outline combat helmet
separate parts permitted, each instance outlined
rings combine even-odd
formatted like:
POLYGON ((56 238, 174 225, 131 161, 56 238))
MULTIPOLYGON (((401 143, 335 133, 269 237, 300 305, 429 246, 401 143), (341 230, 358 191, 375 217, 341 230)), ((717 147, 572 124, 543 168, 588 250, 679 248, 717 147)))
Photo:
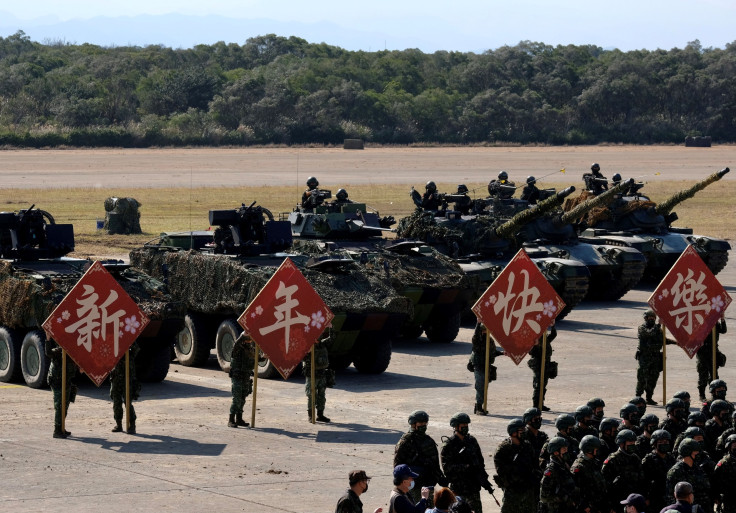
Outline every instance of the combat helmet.
POLYGON ((721 399, 725 398, 725 394, 727 391, 727 386, 726 382, 721 379, 717 379, 710 382, 709 387, 710 394, 715 396, 715 391, 720 388, 723 388, 723 394, 717 398, 721 399))
POLYGON ((673 398, 678 398, 682 400, 685 404, 685 409, 689 411, 689 406, 691 401, 691 397, 688 391, 682 390, 683 391, 679 391, 673 395, 673 398))
POLYGON ((694 437, 699 436, 705 437, 705 433, 703 429, 699 427, 695 426, 691 426, 686 429, 683 434, 684 438, 694 439, 694 437))
POLYGON ((575 415, 575 420, 579 422, 583 420, 587 417, 593 417, 593 411, 591 407, 587 405, 581 405, 576 408, 575 415))
POLYGON ((643 316, 645 319, 649 317, 656 317, 656 313, 651 309, 648 309, 643 312, 643 316))
POLYGON ((646 401, 640 396, 634 396, 629 402, 630 404, 634 404, 637 408, 638 409, 640 414, 642 415, 645 413, 647 405, 646 401))
POLYGON ((615 173, 612 177, 612 182, 613 180, 614 184, 618 184, 622 180, 622 176, 618 173, 615 173))
POLYGON ((659 423, 659 419, 655 414, 649 413, 641 417, 639 426, 645 429, 648 426, 655 425, 656 427, 659 423))
POLYGON ((457 187, 457 194, 464 194, 468 192, 468 187, 464 184, 459 184, 457 187))
POLYGON ((516 432, 525 428, 525 424, 522 419, 513 419, 508 423, 507 428, 507 432, 509 436, 516 432))
POLYGON ((595 173, 599 172, 600 170, 600 165, 597 163, 593 163, 591 166, 591 170, 595 173))
POLYGON ((564 447, 568 447, 569 445, 568 441, 562 437, 556 436, 549 440, 547 445, 547 449, 549 454, 553 454, 559 451, 564 447))
POLYGON ((530 185, 536 182, 536 178, 533 176, 531 175, 526 178, 526 182, 529 186, 530 185))
POLYGON ((458 412, 451 417, 450 422, 450 427, 456 427, 462 424, 470 424, 471 420, 468 414, 462 412, 458 412))
POLYGON ((336 199, 340 201, 344 201, 348 199, 348 195, 347 191, 343 188, 340 188, 336 193, 336 199))
POLYGON ((603 433, 608 430, 613 429, 617 429, 621 423, 617 419, 608 417, 601 420, 599 427, 599 433, 603 433))
POLYGON ((598 397, 596 397, 589 400, 588 399, 587 405, 591 407, 593 409, 600 407, 604 408, 605 407, 605 403, 603 399, 598 397))
POLYGON ((597 448, 599 449, 602 447, 602 443, 599 438, 593 435, 587 435, 582 438, 579 444, 580 451, 584 454, 593 452, 593 450, 597 448))
POLYGON ((700 411, 696 411, 689 414, 687 421, 688 426, 696 426, 700 427, 699 424, 704 426, 707 420, 705 414, 700 411))
POLYGON ((615 439, 615 443, 619 445, 630 441, 635 443, 637 436, 632 430, 626 429, 622 429, 624 430, 619 431, 615 439))
POLYGON ((720 416, 720 412, 726 411, 731 412, 731 405, 726 401, 721 399, 717 399, 712 402, 710 406, 710 412, 713 417, 720 416))
POLYGON ((620 416, 622 419, 629 420, 634 423, 638 422, 639 409, 635 404, 631 403, 627 403, 621 408, 620 412, 620 416), (634 414, 636 421, 630 417, 634 414))
POLYGON ((314 189, 318 187, 319 183, 316 177, 312 176, 307 179, 306 184, 309 189, 314 189))
POLYGON ((666 430, 662 429, 658 429, 652 433, 651 440, 652 444, 659 440, 671 440, 672 438, 671 434, 666 430))
POLYGON ((428 414, 424 411, 420 410, 415 410, 409 415, 408 420, 408 424, 412 425, 418 422, 429 422, 429 418, 428 414))
POLYGON ((574 426, 575 424, 575 418, 568 414, 560 414, 555 421, 555 426, 558 430, 558 431, 562 432, 574 426))
POLYGON ((435 182, 433 181, 428 181, 425 186, 426 191, 432 193, 436 192, 437 188, 435 182))
POLYGON ((672 398, 665 404, 665 409, 667 413, 671 413, 678 409, 684 410, 686 408, 685 404, 683 400, 678 398, 672 398))
POLYGON ((726 439, 725 447, 729 450, 730 450, 732 444, 736 442, 736 433, 729 435, 726 439))
POLYGON ((678 448, 678 454, 682 457, 691 457, 692 453, 696 451, 701 452, 700 444, 696 441, 691 439, 685 439, 680 444, 678 448))
POLYGON ((539 409, 535 407, 532 407, 525 410, 522 419, 526 425, 528 423, 533 419, 537 417, 541 417, 541 413, 539 409))
POLYGON ((502 170, 498 174, 498 180, 501 181, 507 181, 508 179, 508 174, 507 172, 502 170))

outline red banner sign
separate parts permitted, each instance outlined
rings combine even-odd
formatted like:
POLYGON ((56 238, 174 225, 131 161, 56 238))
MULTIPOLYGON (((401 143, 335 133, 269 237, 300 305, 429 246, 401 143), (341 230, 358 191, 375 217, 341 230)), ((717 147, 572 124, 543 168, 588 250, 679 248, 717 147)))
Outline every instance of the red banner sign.
POLYGON ((98 387, 150 321, 140 310, 136 304, 100 262, 95 261, 79 281, 43 323, 43 327, 48 337, 56 341, 98 387))
POLYGON ((327 306, 296 266, 291 259, 286 258, 280 267, 261 290, 238 320, 241 325, 271 361, 286 380, 331 322, 334 316, 327 306))
POLYGON ((649 298, 648 303, 678 343, 691 358, 696 354, 715 324, 724 314, 732 299, 691 245, 683 253, 649 298))
POLYGON ((502 346, 506 354, 510 356, 517 365, 523 360, 536 342, 566 305, 550 285, 541 272, 522 248, 482 295, 472 308, 478 319, 490 331, 492 338, 502 346))

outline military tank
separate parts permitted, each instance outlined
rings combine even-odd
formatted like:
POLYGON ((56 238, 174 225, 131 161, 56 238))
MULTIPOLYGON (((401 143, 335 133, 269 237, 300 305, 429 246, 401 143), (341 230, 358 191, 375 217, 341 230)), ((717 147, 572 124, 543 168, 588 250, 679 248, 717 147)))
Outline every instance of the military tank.
MULTIPOLYGON (((364 272, 354 260, 334 252, 327 252, 318 255, 293 248, 289 221, 275 221, 269 210, 253 204, 230 210, 211 210, 209 214, 210 225, 217 228, 211 231, 164 233, 159 239, 131 252, 131 262, 167 283, 173 295, 186 304, 185 328, 177 335, 175 350, 179 363, 189 366, 201 366, 209 359, 211 349, 215 348, 219 365, 224 370, 228 370, 233 343, 242 330, 236 320, 285 259, 289 257, 298 267, 335 315, 328 346, 332 368, 344 368, 352 364, 361 373, 382 373, 388 367, 391 356, 391 342, 412 310, 411 301, 399 295, 383 281, 364 272)), ((269 360, 261 355, 259 362, 259 377, 275 377, 279 374, 269 360)))
MULTIPOLYGON (((673 210, 676 205, 692 197, 699 191, 719 180, 729 172, 730 168, 724 168, 689 187, 676 193, 659 204, 655 204, 646 196, 639 193, 641 183, 616 198, 611 205, 589 211, 581 221, 580 240, 585 242, 624 246, 638 249, 643 252, 647 260, 645 279, 657 282, 663 278, 688 245, 693 245, 710 269, 715 275, 727 265, 730 244, 725 240, 706 236, 694 235, 692 229, 675 227, 671 225, 679 218, 673 210)), ((571 209, 575 205, 571 202, 565 209, 571 209)), ((587 196, 582 196, 576 201, 584 201, 587 196)))
POLYGON ((338 251, 358 262, 366 273, 389 284, 401 295, 411 300, 413 307, 412 315, 407 319, 401 331, 403 338, 418 338, 423 332, 431 342, 446 343, 454 341, 459 332, 463 312, 468 308, 479 293, 479 281, 473 276, 466 275, 457 263, 423 243, 415 240, 400 240, 383 238, 395 221, 391 216, 383 217, 377 212, 372 212, 365 203, 346 201, 337 201, 310 208, 297 207, 294 211, 283 216, 289 221, 296 244, 305 251, 338 251), (310 245, 304 241, 314 241, 310 245))
MULTIPOLYGON (((422 240, 455 260, 466 274, 477 277, 481 282, 483 289, 487 288, 520 248, 513 238, 515 231, 525 224, 533 222, 550 210, 557 209, 565 197, 574 191, 574 187, 557 193, 547 191, 546 198, 533 208, 529 208, 527 201, 506 199, 496 201, 495 212, 503 212, 508 217, 490 215, 486 213, 464 216, 450 209, 438 217, 437 212, 418 210, 400 221, 396 235, 422 240)), ((566 307, 559 316, 563 317, 584 298, 588 290, 590 273, 584 264, 541 248, 525 248, 544 276, 566 303, 566 307)), ((488 204, 476 205, 476 211, 480 211, 488 204)))
MULTIPOLYGON (((49 363, 44 352, 45 332, 41 327, 46 318, 80 279, 91 261, 66 257, 74 248, 74 234, 72 224, 56 224, 52 214, 34 207, 16 212, 0 212, 0 381, 8 382, 24 380, 29 387, 38 388, 45 386, 49 363)), ((136 360, 138 377, 143 381, 162 381, 168 373, 174 337, 183 325, 183 304, 172 301, 162 283, 118 260, 101 262, 151 320, 138 340, 141 350, 136 360)))

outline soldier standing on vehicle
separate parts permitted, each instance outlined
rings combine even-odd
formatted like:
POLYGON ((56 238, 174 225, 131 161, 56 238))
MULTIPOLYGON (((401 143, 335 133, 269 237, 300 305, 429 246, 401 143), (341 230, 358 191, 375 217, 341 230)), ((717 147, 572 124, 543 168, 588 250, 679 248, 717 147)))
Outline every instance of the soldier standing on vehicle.
POLYGON ((302 208, 313 208, 320 205, 323 201, 323 197, 320 197, 318 188, 319 184, 317 178, 312 176, 307 179, 306 185, 307 187, 302 196, 301 203, 302 208))
POLYGON ((450 483, 450 488, 457 496, 461 496, 471 507, 475 513, 482 513, 482 505, 480 497, 480 489, 484 488, 491 494, 494 490, 488 478, 488 474, 485 469, 484 459, 477 440, 469 432, 470 417, 465 413, 456 413, 450 420, 450 424, 454 431, 453 436, 449 438, 443 437, 443 445, 441 455, 443 471, 450 483))
POLYGON ((602 175, 600 171, 600 165, 597 163, 593 163, 591 167, 591 173, 586 173, 582 176, 587 190, 597 196, 598 195, 608 190, 608 182, 605 176, 602 175))
MULTIPOLYGON (((662 348, 663 344, 663 333, 661 325, 656 322, 656 313, 652 310, 645 310, 644 315, 644 323, 638 327, 638 336, 639 344, 635 357, 638 361, 637 378, 635 395, 640 396, 646 392, 646 404, 655 405, 659 404, 653 399, 654 390, 663 368, 662 348)), ((668 344, 673 342, 668 340, 668 344)))
POLYGON ((651 440, 652 450, 642 458, 642 467, 644 475, 645 488, 645 496, 650 500, 651 511, 659 511, 670 502, 667 487, 667 473, 675 464, 676 460, 672 453, 671 435, 667 431, 659 429, 652 434, 651 440))
MULTIPOLYGON (((705 403, 705 388, 712 380, 716 379, 713 370, 713 337, 710 332, 705 339, 702 345, 696 354, 696 367, 698 375, 698 389, 700 400, 705 403)), ((726 362, 726 356, 718 350, 719 335, 727 333, 727 327, 724 315, 715 325, 716 363, 718 367, 723 367, 726 362)))
MULTIPOLYGON (((548 380, 557 378, 557 362, 552 362, 551 357, 553 350, 550 343, 555 340, 557 333, 556 327, 553 323, 547 336, 547 344, 545 358, 545 367, 544 384, 541 383, 542 349, 542 338, 537 339, 534 345, 529 352, 530 358, 527 365, 533 370, 533 406, 538 406, 540 390, 541 389, 543 404, 546 394, 548 380)), ((546 405, 542 404, 542 412, 551 410, 546 405)))
POLYGON ((442 203, 439 193, 438 194, 436 185, 434 181, 428 181, 425 186, 425 192, 422 197, 421 202, 421 207, 426 210, 436 211, 441 209, 442 203))
POLYGON ((395 447, 394 462, 394 467, 403 464, 408 465, 414 473, 419 475, 415 478, 416 486, 407 493, 416 504, 421 498, 421 487, 427 487, 431 490, 427 500, 427 507, 431 508, 433 504, 433 494, 435 485, 439 483, 442 487, 447 485, 447 480, 441 470, 437 445, 435 441, 426 433, 429 420, 428 414, 420 409, 409 414, 408 421, 411 430, 403 435, 395 447))
POLYGON ((488 191, 491 198, 496 197, 500 199, 510 199, 513 195, 515 191, 515 183, 508 180, 508 174, 505 170, 498 173, 497 179, 491 180, 488 185, 488 191))
MULTIPOLYGON (((467 367, 469 371, 474 372, 475 398, 474 414, 481 415, 487 415, 488 412, 483 408, 485 389, 486 342, 487 334, 485 326, 481 323, 477 323, 471 342, 472 346, 472 350, 467 367)), ((488 359, 489 368, 488 375, 488 384, 497 379, 497 368, 493 365, 496 355, 496 351, 495 344, 491 343, 488 359)))
POLYGON ((536 185, 536 178, 533 176, 528 176, 526 180, 526 186, 522 189, 521 199, 528 201, 529 204, 535 204, 539 201, 540 197, 540 192, 536 185))
POLYGON ((579 455, 571 467, 573 479, 580 492, 580 498, 578 511, 592 513, 609 513, 611 509, 609 504, 606 481, 601 472, 598 460, 598 452, 602 446, 601 442, 595 435, 585 435, 579 445, 579 455))
POLYGON ((501 513, 509 513, 534 511, 538 502, 538 493, 541 476, 541 472, 537 465, 537 456, 534 452, 531 444, 523 439, 524 423, 522 419, 514 419, 507 424, 508 438, 501 442, 493 458, 497 474, 494 478, 497 484, 504 491, 502 504, 501 513))
POLYGON ((457 191, 454 195, 458 197, 454 201, 455 204, 454 209, 458 211, 463 215, 468 215, 473 207, 473 201, 468 194, 468 187, 464 184, 459 184, 457 187, 457 191))
POLYGON ((234 342, 230 363, 229 375, 231 379, 232 403, 230 408, 230 412, 228 424, 229 427, 237 428, 238 426, 247 427, 250 423, 243 421, 243 410, 247 396, 252 392, 252 379, 255 363, 254 347, 249 336, 243 331, 234 342))
POLYGON ((538 513, 569 513, 574 511, 579 499, 579 491, 570 471, 570 467, 564 459, 568 448, 568 441, 564 438, 555 436, 549 442, 548 447, 551 457, 543 473, 540 485, 540 500, 538 513))
MULTIPOLYGON (((335 384, 335 371, 329 368, 329 356, 327 344, 330 339, 330 334, 324 336, 314 345, 315 371, 315 378, 316 396, 315 405, 317 412, 316 421, 320 422, 328 423, 332 420, 324 415, 326 403, 326 388, 332 388, 335 384)), ((308 398, 308 417, 311 422, 312 403, 311 384, 311 354, 307 353, 302 363, 302 368, 305 379, 305 392, 308 398)))
MULTIPOLYGON (((110 373, 110 397, 113 402, 113 411, 115 424, 111 432, 119 432, 123 431, 122 422, 124 410, 124 406, 126 402, 126 360, 124 356, 117 363, 110 373)), ((136 434, 136 414, 132 401, 139 398, 141 387, 140 382, 136 379, 135 366, 135 359, 140 350, 137 342, 134 342, 129 349, 129 380, 130 393, 129 416, 130 424, 127 430, 128 434, 136 434)))
POLYGON ((65 395, 65 413, 68 413, 68 408, 70 403, 75 401, 77 390, 77 386, 72 382, 77 372, 77 367, 71 358, 66 358, 66 381, 63 385, 62 370, 63 349, 50 339, 45 340, 45 354, 50 360, 50 364, 47 376, 47 382, 53 392, 54 416, 54 427, 53 438, 66 438, 72 434, 66 430, 62 431, 62 386, 66 388, 65 395))

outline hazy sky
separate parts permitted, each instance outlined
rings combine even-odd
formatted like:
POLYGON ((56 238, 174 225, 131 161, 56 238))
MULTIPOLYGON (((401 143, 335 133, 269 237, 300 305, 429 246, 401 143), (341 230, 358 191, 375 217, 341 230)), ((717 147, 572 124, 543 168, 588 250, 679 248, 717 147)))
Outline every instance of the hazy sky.
POLYGON ((27 2, 5 2, 0 8, 0 35, 6 36, 21 28, 35 40, 63 39, 69 42, 105 44, 162 44, 173 47, 221 41, 242 43, 254 33, 233 33, 232 28, 240 25, 242 32, 270 30, 284 36, 297 35, 313 42, 325 42, 350 49, 376 50, 415 47, 429 52, 437 50, 483 51, 528 40, 552 44, 588 44, 624 50, 684 47, 688 42, 698 39, 704 47, 723 47, 736 39, 736 0, 619 0, 615 2, 567 0, 459 0, 452 2, 425 0, 375 0, 364 2, 344 0, 297 1, 289 0, 171 0, 81 1, 35 0, 27 2), (167 15, 174 13, 193 16, 218 16, 230 18, 227 23, 217 17, 202 22, 198 31, 181 18, 160 18, 158 28, 129 26, 125 35, 117 34, 112 20, 94 20, 96 33, 90 32, 90 22, 80 22, 95 17, 127 17, 143 15, 167 15))

